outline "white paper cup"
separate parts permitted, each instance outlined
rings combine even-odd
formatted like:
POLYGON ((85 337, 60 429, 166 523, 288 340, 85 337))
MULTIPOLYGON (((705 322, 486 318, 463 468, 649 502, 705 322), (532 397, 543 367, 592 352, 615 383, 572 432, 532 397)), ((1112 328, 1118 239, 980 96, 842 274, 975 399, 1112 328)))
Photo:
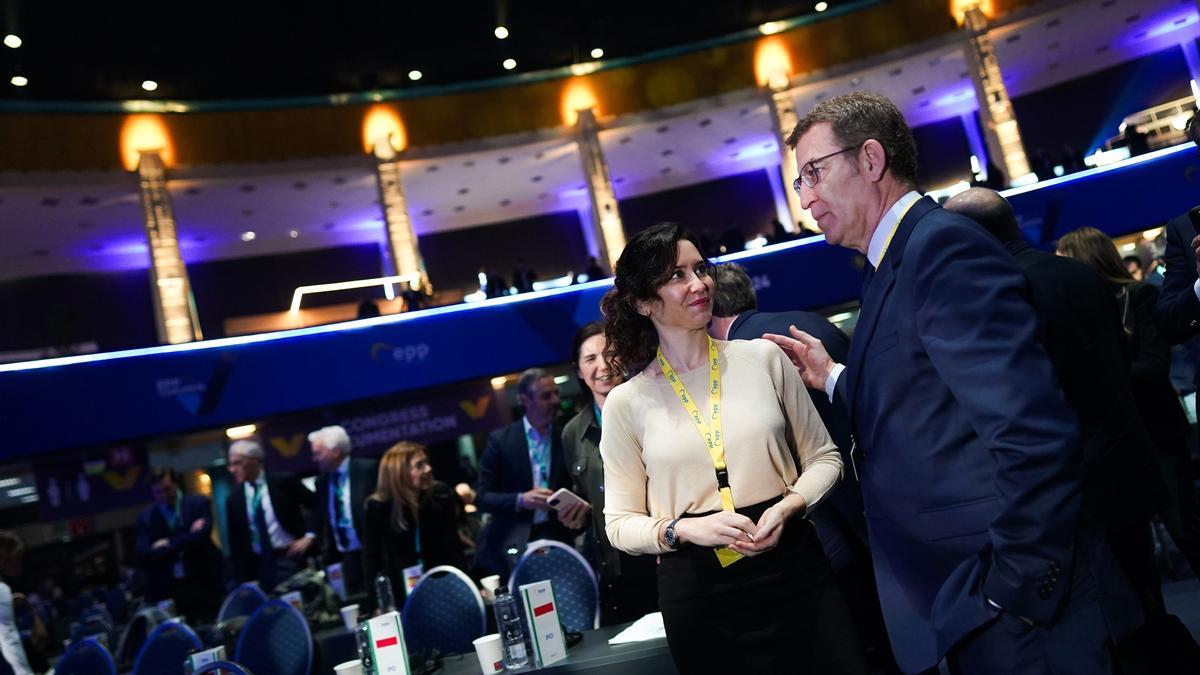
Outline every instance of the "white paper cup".
POLYGON ((498 673, 504 670, 501 639, 499 634, 493 634, 472 640, 482 672, 486 675, 498 673))
POLYGON ((494 602, 496 592, 500 584, 500 579, 499 575, 493 575, 480 580, 481 588, 481 595, 485 601, 489 603, 494 602))
POLYGON ((345 662, 334 666, 333 670, 338 675, 363 675, 363 670, 360 658, 354 660, 345 662))
POLYGON ((352 604, 341 608, 341 615, 346 629, 352 631, 356 630, 358 625, 359 605, 357 604, 352 604))

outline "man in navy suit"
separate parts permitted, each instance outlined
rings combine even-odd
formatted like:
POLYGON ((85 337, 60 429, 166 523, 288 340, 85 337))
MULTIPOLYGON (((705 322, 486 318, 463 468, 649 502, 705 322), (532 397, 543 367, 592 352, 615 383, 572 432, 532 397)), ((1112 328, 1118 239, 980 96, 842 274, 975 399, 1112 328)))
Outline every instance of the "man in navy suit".
POLYGON ((202 495, 185 495, 181 489, 179 476, 170 468, 160 467, 151 472, 151 494, 155 503, 140 514, 136 526, 136 550, 139 563, 146 573, 145 599, 150 603, 173 598, 180 614, 194 620, 207 620, 214 617, 222 597, 222 557, 211 538, 213 520, 210 501, 202 495))
POLYGON ((365 592, 368 588, 364 579, 365 569, 362 550, 364 527, 365 500, 375 491, 378 475, 378 461, 368 458, 351 457, 351 438, 343 427, 337 425, 324 427, 308 435, 313 457, 320 471, 316 487, 318 521, 320 525, 320 545, 327 565, 341 562, 345 591, 351 595, 365 592))
POLYGON ((583 526, 587 510, 577 508, 555 513, 546 501, 557 490, 571 485, 564 461, 560 428, 554 423, 560 404, 558 388, 550 374, 541 369, 533 368, 523 372, 518 381, 518 397, 526 413, 521 419, 491 434, 480 462, 480 472, 476 502, 480 510, 491 515, 488 523, 480 534, 476 549, 475 567, 481 575, 498 574, 506 578, 526 544, 534 540, 546 538, 570 542, 572 531, 562 524, 560 518, 576 529, 583 526))
POLYGON ((835 364, 816 339, 797 331, 798 340, 784 340, 809 387, 822 388, 849 411, 855 439, 854 464, 861 481, 880 598, 897 662, 907 673, 932 668, 945 658, 951 673, 1111 673, 1110 644, 1141 624, 1138 606, 1097 531, 1080 519, 1080 461, 1075 420, 1056 384, 1049 359, 1038 342, 1036 317, 1025 296, 1025 280, 1009 253, 979 226, 916 193, 916 146, 901 113, 890 100, 872 93, 855 93, 821 102, 800 121, 786 142, 795 149, 800 178, 794 186, 830 243, 855 249, 867 256, 861 312, 846 365, 835 364))
MULTIPOLYGON (((830 560, 838 586, 846 598, 873 669, 894 672, 895 668, 882 619, 868 546, 868 537, 861 489, 854 475, 844 475, 842 480, 810 517, 827 556, 830 560)), ((713 300, 713 318, 708 331, 714 338, 724 340, 747 340, 760 338, 765 334, 786 334, 791 325, 820 340, 834 361, 844 362, 848 354, 850 341, 848 336, 822 315, 805 311, 763 312, 757 310, 757 299, 751 278, 741 266, 735 263, 726 263, 710 268, 716 291, 713 300)), ((844 409, 833 404, 821 389, 809 390, 812 402, 827 430, 841 453, 844 466, 850 466, 852 441, 849 419, 844 409)))

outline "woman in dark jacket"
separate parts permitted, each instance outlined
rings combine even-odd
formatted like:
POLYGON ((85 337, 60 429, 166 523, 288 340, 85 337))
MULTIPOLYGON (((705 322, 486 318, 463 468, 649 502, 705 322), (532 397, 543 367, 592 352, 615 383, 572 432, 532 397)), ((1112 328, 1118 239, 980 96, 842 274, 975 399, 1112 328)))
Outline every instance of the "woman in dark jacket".
POLYGON ((1093 228, 1084 227, 1064 235, 1057 245, 1057 253, 1078 259, 1095 269, 1111 286, 1117 298, 1128 343, 1131 362, 1131 386, 1138 410, 1154 442, 1159 462, 1167 479, 1170 505, 1161 515, 1173 540, 1195 571, 1200 575, 1200 511, 1194 486, 1195 474, 1186 440, 1189 429, 1188 419, 1169 377, 1170 346, 1158 333, 1154 318, 1159 291, 1152 285, 1136 281, 1123 264, 1114 243, 1107 235, 1093 228))
POLYGON ((449 565, 462 569, 466 569, 466 561, 457 532, 456 495, 447 485, 434 481, 424 446, 409 442, 401 442, 389 449, 380 461, 376 492, 366 499, 364 555, 368 579, 373 580, 382 573, 390 579, 397 607, 402 606, 410 584, 414 585, 422 573, 440 565, 449 565))
POLYGON ((608 393, 624 380, 620 374, 611 372, 603 356, 606 343, 601 322, 592 322, 580 328, 575 335, 572 348, 573 362, 581 387, 583 408, 565 427, 562 434, 564 458, 572 479, 572 490, 592 506, 584 515, 587 520, 587 553, 600 581, 601 625, 606 626, 631 621, 658 610, 657 601, 656 559, 652 556, 633 556, 618 550, 612 546, 605 531, 604 511, 604 469, 599 447, 604 403, 608 393))

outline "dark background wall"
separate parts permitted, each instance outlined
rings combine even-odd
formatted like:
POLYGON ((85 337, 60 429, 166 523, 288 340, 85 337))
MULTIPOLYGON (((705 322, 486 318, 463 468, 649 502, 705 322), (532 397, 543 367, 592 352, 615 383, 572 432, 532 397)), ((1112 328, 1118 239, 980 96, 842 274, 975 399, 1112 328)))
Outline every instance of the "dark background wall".
POLYGON ((477 275, 481 268, 493 269, 510 284, 517 259, 523 259, 543 280, 564 275, 569 271, 580 272, 585 268, 588 255, 577 211, 567 211, 459 230, 422 235, 418 243, 434 288, 460 288, 468 290, 479 288, 477 275))
MULTIPOLYGON (((204 336, 210 338, 224 336, 223 323, 227 318, 282 311, 289 308, 294 290, 299 286, 378 277, 382 273, 380 247, 372 243, 294 253, 223 260, 188 264, 188 271, 204 336)), ((382 288, 305 295, 304 307, 312 307, 356 301, 364 297, 382 297, 382 288)))
MULTIPOLYGON (((678 222, 702 238, 708 238, 716 242, 726 230, 734 229, 747 238, 770 233, 770 226, 775 217, 774 200, 766 170, 760 170, 666 191, 622 200, 618 205, 627 236, 631 237, 649 226, 666 221, 678 222)), ((711 255, 718 251, 709 250, 704 253, 711 255)))
POLYGON ((1046 89, 1013 99, 1014 110, 1019 121, 1027 152, 1033 157, 1039 148, 1044 149, 1055 164, 1065 145, 1086 153, 1102 145, 1106 138, 1117 135, 1120 122, 1127 114, 1190 95, 1189 73, 1180 47, 1171 48, 1046 89))
POLYGON ((963 124, 959 116, 912 129, 918 152, 918 175, 919 187, 926 190, 940 188, 958 181, 971 179, 970 162, 971 151, 963 124))
POLYGON ((157 343, 148 270, 128 270, 119 272, 57 275, 0 282, 0 351, 6 351, 58 346, 91 341, 97 342, 101 351, 153 345, 157 343))

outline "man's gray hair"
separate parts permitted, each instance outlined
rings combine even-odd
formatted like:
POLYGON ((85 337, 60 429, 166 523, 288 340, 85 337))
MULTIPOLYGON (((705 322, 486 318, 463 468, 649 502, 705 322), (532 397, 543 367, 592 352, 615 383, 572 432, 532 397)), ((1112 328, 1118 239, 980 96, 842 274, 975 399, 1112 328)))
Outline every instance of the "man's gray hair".
POLYGON ((517 390, 520 395, 531 395, 534 384, 539 380, 550 376, 549 372, 541 368, 529 368, 522 373, 519 378, 517 384, 517 390))
POLYGON ((327 448, 339 451, 343 454, 349 454, 351 449, 351 440, 349 434, 342 426, 336 425, 330 425, 312 432, 307 437, 309 443, 314 445, 318 443, 327 448))
POLYGON ((260 443, 255 440, 239 440, 230 444, 229 449, 229 454, 262 461, 264 458, 264 452, 260 443))

